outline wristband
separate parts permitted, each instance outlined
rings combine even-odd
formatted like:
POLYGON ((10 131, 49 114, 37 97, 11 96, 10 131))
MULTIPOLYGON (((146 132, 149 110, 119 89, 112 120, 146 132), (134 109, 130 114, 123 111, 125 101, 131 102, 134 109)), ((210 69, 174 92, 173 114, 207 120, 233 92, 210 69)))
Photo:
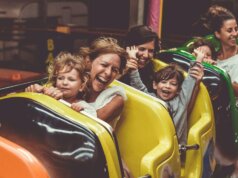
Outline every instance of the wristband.
POLYGON ((195 66, 201 67, 201 63, 196 61, 191 61, 190 64, 190 68, 194 67, 195 66))

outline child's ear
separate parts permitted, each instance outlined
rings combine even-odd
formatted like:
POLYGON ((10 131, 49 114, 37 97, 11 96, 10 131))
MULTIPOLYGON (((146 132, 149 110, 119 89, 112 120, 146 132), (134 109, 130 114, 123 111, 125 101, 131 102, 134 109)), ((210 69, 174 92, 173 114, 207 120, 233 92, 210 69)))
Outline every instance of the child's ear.
POLYGON ((82 92, 84 88, 84 86, 82 86, 79 88, 79 92, 82 92))
POLYGON ((156 90, 157 90, 157 84, 154 80, 153 82, 153 89, 156 90))
POLYGON ((88 76, 84 76, 83 82, 84 81, 81 85, 79 89, 79 92, 83 92, 85 89, 86 88, 87 90, 87 85, 89 81, 89 76, 87 75, 88 76))
POLYGON ((85 89, 86 85, 86 82, 85 82, 80 86, 79 91, 80 92, 81 92, 85 89))

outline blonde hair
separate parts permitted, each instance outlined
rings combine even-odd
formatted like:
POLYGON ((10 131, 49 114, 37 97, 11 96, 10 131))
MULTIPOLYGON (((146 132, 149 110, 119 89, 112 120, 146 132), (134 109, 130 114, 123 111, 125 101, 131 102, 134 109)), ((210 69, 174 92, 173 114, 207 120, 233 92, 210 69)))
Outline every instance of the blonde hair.
POLYGON ((120 58, 120 72, 121 74, 124 68, 125 68, 128 55, 125 49, 120 46, 115 38, 107 37, 99 37, 90 44, 92 45, 88 48, 82 47, 84 48, 80 48, 80 52, 79 50, 80 55, 86 57, 87 55, 92 62, 94 60, 101 55, 110 53, 117 54, 120 58))
POLYGON ((55 58, 53 63, 49 65, 48 70, 49 79, 48 77, 48 83, 51 83, 54 87, 56 84, 56 78, 61 70, 66 69, 65 73, 66 72, 70 72, 73 68, 74 69, 79 72, 78 73, 83 85, 84 85, 85 88, 84 89, 85 92, 88 91, 87 86, 87 84, 89 80, 89 75, 86 71, 86 66, 84 60, 84 58, 78 55, 74 55, 68 52, 60 52, 55 58))

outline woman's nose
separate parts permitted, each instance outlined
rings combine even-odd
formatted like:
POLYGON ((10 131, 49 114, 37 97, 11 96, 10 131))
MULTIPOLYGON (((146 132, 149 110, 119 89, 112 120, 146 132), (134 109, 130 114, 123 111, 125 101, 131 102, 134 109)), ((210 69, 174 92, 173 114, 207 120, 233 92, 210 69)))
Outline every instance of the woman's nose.
POLYGON ((145 50, 143 53, 143 57, 149 58, 147 57, 149 57, 149 53, 148 50, 145 50))
POLYGON ((108 66, 105 70, 105 72, 107 75, 107 76, 111 75, 112 69, 109 67, 108 66))
POLYGON ((237 36, 238 35, 238 31, 236 30, 232 30, 232 34, 233 36, 237 36))

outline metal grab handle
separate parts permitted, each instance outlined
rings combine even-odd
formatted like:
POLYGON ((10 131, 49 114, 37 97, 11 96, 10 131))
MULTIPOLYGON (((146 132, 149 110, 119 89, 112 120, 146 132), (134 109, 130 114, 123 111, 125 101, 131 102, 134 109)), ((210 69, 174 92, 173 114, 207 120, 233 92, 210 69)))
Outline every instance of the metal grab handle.
POLYGON ((200 146, 198 144, 194 144, 192 145, 179 145, 179 151, 182 152, 186 152, 188 150, 198 150, 200 146))

